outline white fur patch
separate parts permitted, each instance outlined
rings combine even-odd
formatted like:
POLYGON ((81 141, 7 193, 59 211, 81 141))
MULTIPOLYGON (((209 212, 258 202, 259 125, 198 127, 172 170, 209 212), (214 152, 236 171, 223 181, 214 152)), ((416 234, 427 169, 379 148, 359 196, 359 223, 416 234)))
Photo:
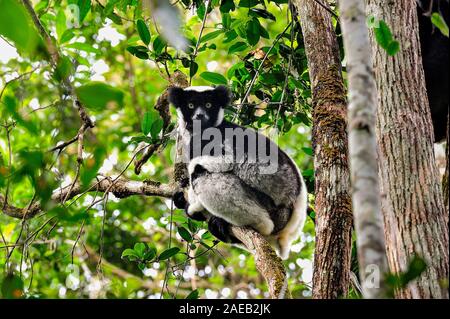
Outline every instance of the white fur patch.
POLYGON ((305 184, 301 175, 300 176, 301 184, 301 190, 294 204, 293 212, 289 221, 285 227, 281 232, 277 234, 277 238, 280 257, 284 260, 289 257, 290 249, 292 242, 298 238, 302 232, 303 228, 306 218, 306 214, 308 201, 307 196, 307 189, 305 184))
POLYGON ((183 91, 190 91, 203 92, 213 90, 216 88, 209 86, 191 86, 183 89, 185 90, 183 91))
POLYGON ((205 168, 208 172, 217 173, 222 172, 226 172, 232 170, 234 162, 232 156, 222 156, 218 157, 214 156, 198 156, 191 160, 189 164, 188 169, 189 175, 193 175, 192 174, 196 166, 196 165, 200 165, 205 168))
POLYGON ((222 108, 221 107, 217 115, 217 119, 214 125, 215 127, 216 125, 216 127, 222 123, 224 116, 224 109, 222 108))

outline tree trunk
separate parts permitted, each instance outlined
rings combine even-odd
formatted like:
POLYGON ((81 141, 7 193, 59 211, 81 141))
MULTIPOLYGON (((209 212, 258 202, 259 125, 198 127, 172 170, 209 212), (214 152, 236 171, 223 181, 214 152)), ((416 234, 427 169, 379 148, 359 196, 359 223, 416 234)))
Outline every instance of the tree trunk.
POLYGON ((316 2, 309 0, 294 0, 294 4, 297 8, 302 28, 313 94, 313 123, 312 142, 314 153, 315 179, 316 244, 314 259, 313 284, 313 298, 333 298, 346 297, 348 293, 350 268, 352 219, 351 202, 349 192, 349 179, 346 122, 346 96, 341 71, 338 45, 335 33, 333 29, 330 13, 316 2))
POLYGON ((375 21, 384 20, 391 29, 393 35, 400 43, 401 49, 394 57, 390 56, 372 40, 374 63, 378 92, 377 130, 379 149, 381 188, 383 198, 382 210, 386 227, 385 234, 388 259, 391 271, 396 273, 407 270, 409 262, 415 255, 424 259, 428 266, 422 275, 396 294, 401 298, 448 298, 448 291, 443 282, 448 282, 448 221, 445 216, 441 187, 435 162, 433 147, 433 132, 421 59, 418 29, 418 20, 415 1, 407 0, 386 1, 368 0, 368 16, 373 16, 375 21))
POLYGON ((388 273, 384 237, 384 228, 381 212, 381 201, 379 189, 375 131, 376 89, 373 74, 368 30, 366 24, 364 2, 357 0, 340 0, 340 16, 347 63, 348 85, 348 120, 349 148, 352 194, 353 214, 355 223, 358 258, 364 298, 381 298, 386 297, 384 274, 388 273))
POLYGON ((442 180, 442 184, 444 201, 444 207, 446 208, 445 217, 448 222, 449 218, 449 146, 450 116, 449 112, 448 111, 447 118, 447 124, 446 145, 446 149, 445 153, 446 159, 446 165, 444 175, 442 180))

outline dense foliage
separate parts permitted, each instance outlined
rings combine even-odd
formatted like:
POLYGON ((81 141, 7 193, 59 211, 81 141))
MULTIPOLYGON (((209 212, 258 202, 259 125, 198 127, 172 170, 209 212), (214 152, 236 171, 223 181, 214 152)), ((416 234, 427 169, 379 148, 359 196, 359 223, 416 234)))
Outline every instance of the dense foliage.
MULTIPOLYGON (((135 0, 44 0, 31 3, 44 28, 52 37, 61 57, 55 67, 41 32, 36 27, 21 0, 0 0, 1 59, 0 64, 1 101, 0 146, 0 190, 8 205, 25 209, 39 202, 44 209, 34 217, 22 219, 0 214, 1 243, 0 254, 1 297, 98 298, 159 298, 162 292, 164 298, 205 297, 267 297, 265 282, 255 270, 253 258, 248 252, 216 241, 206 230, 205 224, 187 219, 183 211, 171 208, 171 201, 156 197, 134 196, 121 199, 111 194, 84 193, 61 204, 51 199, 52 192, 77 180, 83 185, 89 185, 98 176, 124 176, 131 180, 150 180, 166 183, 172 179, 175 143, 170 133, 177 121, 174 110, 171 124, 165 125, 154 105, 169 83, 168 79, 177 69, 187 75, 192 85, 227 84, 232 90, 235 99, 226 116, 245 125, 268 130, 279 128, 278 144, 293 157, 302 170, 312 193, 312 152, 309 140, 311 94, 300 26, 292 17, 286 1, 250 1, 214 0, 209 2, 184 0, 172 4, 179 11, 181 31, 175 33, 185 36, 187 46, 177 50, 166 25, 159 25, 154 14, 158 9, 150 2, 135 0), (70 91, 65 83, 66 79, 72 84, 78 97, 96 126, 84 133, 83 160, 78 173, 76 141, 64 148, 50 149, 76 137, 82 124, 70 91), (138 147, 148 144, 162 144, 138 174, 134 172, 133 156, 138 147)), ((285 262, 293 297, 310 297, 314 228, 312 212, 300 241, 294 245, 290 258, 285 262)))

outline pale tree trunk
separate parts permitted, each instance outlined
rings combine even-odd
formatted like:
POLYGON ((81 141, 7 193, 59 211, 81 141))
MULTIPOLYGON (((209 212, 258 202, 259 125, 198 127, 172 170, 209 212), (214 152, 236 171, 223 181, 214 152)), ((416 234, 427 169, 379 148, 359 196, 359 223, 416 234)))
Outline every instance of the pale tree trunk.
POLYGON ((350 268, 352 220, 351 200, 349 193, 349 179, 346 122, 346 95, 341 73, 338 44, 332 24, 330 13, 316 2, 309 0, 294 0, 293 3, 297 8, 302 28, 313 94, 313 122, 312 143, 314 152, 315 184, 316 240, 314 258, 313 285, 313 298, 335 298, 346 297, 348 293, 350 268))
POLYGON ((381 206, 378 177, 378 166, 376 150, 375 124, 376 102, 376 89, 373 74, 368 30, 366 24, 364 2, 359 0, 343 0, 339 1, 340 9, 340 16, 347 64, 348 84, 348 119, 349 151, 351 178, 353 213, 355 225, 358 258, 364 298, 386 298, 385 275, 388 271, 387 266, 381 206))
POLYGON ((376 42, 372 41, 374 63, 378 92, 377 130, 379 149, 381 188, 383 198, 382 210, 386 227, 385 234, 388 260, 391 271, 396 272, 406 271, 409 262, 415 255, 424 259, 427 264, 426 272, 396 294, 399 298, 448 298, 448 289, 443 282, 448 282, 448 220, 445 216, 441 186, 435 162, 433 147, 433 133, 421 58, 418 31, 418 20, 415 1, 409 0, 384 1, 378 0, 368 0, 368 14, 378 20, 384 20, 391 29, 394 38, 400 42, 400 51, 394 56, 389 56, 376 42))

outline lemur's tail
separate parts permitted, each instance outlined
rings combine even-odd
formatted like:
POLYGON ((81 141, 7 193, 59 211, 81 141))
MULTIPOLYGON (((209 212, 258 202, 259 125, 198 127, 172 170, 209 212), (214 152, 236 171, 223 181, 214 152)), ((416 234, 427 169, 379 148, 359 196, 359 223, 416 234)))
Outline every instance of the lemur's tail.
POLYGON ((299 172, 301 183, 301 187, 300 192, 294 204, 293 212, 289 221, 285 227, 277 236, 277 246, 280 257, 284 260, 288 258, 292 242, 297 239, 300 235, 303 229, 304 224, 306 219, 306 214, 308 202, 307 197, 307 190, 306 186, 302 177, 299 172))

